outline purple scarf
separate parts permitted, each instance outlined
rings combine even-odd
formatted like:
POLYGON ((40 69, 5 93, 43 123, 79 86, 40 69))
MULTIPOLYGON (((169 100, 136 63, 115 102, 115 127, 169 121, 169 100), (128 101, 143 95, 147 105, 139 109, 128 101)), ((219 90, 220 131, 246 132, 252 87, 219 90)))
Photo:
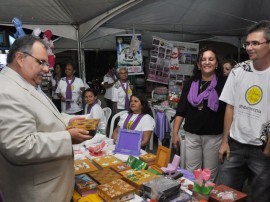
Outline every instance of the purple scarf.
POLYGON ((122 82, 120 81, 123 91, 124 89, 125 95, 125 110, 128 110, 129 108, 129 104, 128 89, 128 82, 126 85, 126 89, 124 86, 122 82))
POLYGON ((96 101, 90 105, 88 105, 87 110, 87 114, 90 114, 91 112, 92 107, 96 104, 97 104, 97 101, 96 101))
POLYGON ((139 114, 130 127, 128 129, 128 123, 133 114, 134 113, 129 113, 126 119, 125 120, 124 125, 123 123, 123 128, 126 129, 135 130, 135 129, 140 121, 144 115, 145 114, 139 114))
MULTIPOLYGON (((72 84, 75 80, 75 76, 73 76, 71 81, 69 84, 68 79, 66 76, 66 81, 67 85, 66 90, 66 99, 71 100, 72 100, 72 91, 71 86, 72 84)), ((66 110, 70 109, 71 107, 71 101, 66 101, 66 110)))
POLYGON ((199 80, 195 81, 192 82, 191 87, 188 94, 188 100, 190 104, 194 107, 197 107, 203 100, 208 100, 208 107, 213 111, 217 112, 219 105, 218 95, 215 89, 215 87, 217 84, 217 79, 215 73, 209 86, 203 92, 198 95, 199 87, 199 80))

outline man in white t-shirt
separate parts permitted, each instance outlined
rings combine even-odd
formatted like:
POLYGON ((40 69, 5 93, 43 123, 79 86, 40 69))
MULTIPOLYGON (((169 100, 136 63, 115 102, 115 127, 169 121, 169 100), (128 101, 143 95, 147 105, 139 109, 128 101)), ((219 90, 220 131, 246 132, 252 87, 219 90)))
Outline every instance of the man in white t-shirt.
POLYGON ((115 67, 113 65, 109 65, 109 68, 107 73, 104 77, 103 82, 103 86, 106 90, 104 97, 107 107, 111 108, 112 109, 113 109, 112 98, 112 90, 113 86, 117 81, 118 80, 115 73, 115 67))
MULTIPOLYGON (((263 141, 262 134, 265 124, 270 121, 270 55, 270 22, 266 21, 262 21, 249 28, 247 38, 243 46, 249 55, 250 61, 248 61, 237 64, 230 74, 220 97, 221 100, 227 103, 224 121, 224 130, 223 139, 219 153, 219 158, 222 164, 219 174, 219 183, 224 184, 228 186, 241 191, 246 178, 251 186, 250 197, 251 201, 270 202, 270 157, 264 153, 264 147, 267 141, 263 141)), ((269 127, 267 133, 269 137, 269 127)))

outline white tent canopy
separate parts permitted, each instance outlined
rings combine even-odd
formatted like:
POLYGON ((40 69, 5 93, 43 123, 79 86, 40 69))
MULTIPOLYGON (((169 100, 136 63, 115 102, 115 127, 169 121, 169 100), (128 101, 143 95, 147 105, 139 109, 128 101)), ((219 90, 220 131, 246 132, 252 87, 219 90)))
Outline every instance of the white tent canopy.
MULTIPOLYGON (((44 31, 47 29, 51 29, 54 35, 62 36, 59 40, 55 41, 55 48, 61 50, 64 48, 71 49, 78 49, 80 60, 80 66, 84 66, 83 61, 83 49, 111 50, 115 49, 115 35, 122 33, 132 33, 133 27, 137 32, 142 34, 143 46, 144 49, 150 48, 152 37, 157 36, 168 40, 188 42, 196 42, 206 40, 220 41, 232 44, 238 48, 244 38, 246 28, 254 23, 264 19, 267 20, 270 18, 270 0, 264 0, 187 0, 84 0, 4 0, 0 0, 0 24, 5 25, 12 25, 12 21, 13 17, 17 17, 22 20, 24 28, 28 28, 32 29, 39 27, 44 31)), ((84 74, 84 68, 82 68, 80 75, 84 74)))

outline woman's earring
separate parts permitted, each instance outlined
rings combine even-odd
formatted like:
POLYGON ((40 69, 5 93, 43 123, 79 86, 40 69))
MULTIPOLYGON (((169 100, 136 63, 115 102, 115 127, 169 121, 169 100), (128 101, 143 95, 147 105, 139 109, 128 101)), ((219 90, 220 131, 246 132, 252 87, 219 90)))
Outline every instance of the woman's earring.
POLYGON ((199 72, 201 69, 199 66, 198 68, 199 72))

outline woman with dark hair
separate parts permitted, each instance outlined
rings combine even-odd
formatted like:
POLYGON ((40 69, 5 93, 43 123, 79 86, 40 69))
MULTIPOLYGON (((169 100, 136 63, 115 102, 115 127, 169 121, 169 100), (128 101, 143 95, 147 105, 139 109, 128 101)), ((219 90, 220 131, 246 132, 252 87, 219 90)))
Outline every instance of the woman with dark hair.
POLYGON ((113 136, 114 141, 116 141, 118 134, 118 128, 130 129, 131 130, 143 131, 143 136, 142 140, 141 147, 144 147, 149 144, 155 125, 155 121, 152 117, 152 113, 147 100, 143 95, 139 94, 133 94, 130 99, 130 107, 129 112, 128 112, 124 114, 120 117, 120 121, 118 123, 118 127, 114 130, 113 134, 112 138, 113 136))
POLYGON ((101 107, 97 102, 97 99, 98 93, 95 89, 87 88, 83 93, 83 98, 85 102, 86 106, 85 104, 84 114, 86 114, 86 118, 89 119, 100 119, 99 125, 99 129, 100 129, 104 130, 106 127, 106 119, 104 113, 104 112, 101 107))
POLYGON ((57 94, 55 92, 57 88, 57 87, 62 75, 62 72, 61 67, 59 63, 56 63, 54 67, 54 70, 52 80, 52 100, 55 105, 59 111, 60 113, 61 111, 61 101, 57 94))
POLYGON ((79 78, 74 76, 75 72, 76 72, 74 63, 72 62, 67 62, 65 66, 65 71, 66 77, 63 77, 59 82, 56 92, 58 96, 61 100, 61 108, 62 112, 73 115, 77 115, 81 114, 83 110, 82 105, 82 91, 84 91, 85 87, 84 83, 83 83, 82 79, 79 78))
POLYGON ((212 172, 211 180, 215 181, 218 171, 218 153, 222 138, 224 114, 225 110, 225 103, 218 100, 225 83, 225 80, 222 74, 222 70, 219 64, 216 51, 213 48, 207 47, 199 51, 198 59, 193 71, 193 75, 190 80, 185 83, 176 114, 173 130, 173 146, 178 149, 179 149, 180 138, 178 132, 183 121, 185 118, 184 129, 186 133, 185 137, 186 141, 186 168, 191 172, 200 168, 209 168, 212 172))
POLYGON ((238 63, 232 59, 227 59, 225 60, 224 60, 222 64, 223 74, 225 77, 228 77, 230 72, 231 72, 232 68, 238 63))

